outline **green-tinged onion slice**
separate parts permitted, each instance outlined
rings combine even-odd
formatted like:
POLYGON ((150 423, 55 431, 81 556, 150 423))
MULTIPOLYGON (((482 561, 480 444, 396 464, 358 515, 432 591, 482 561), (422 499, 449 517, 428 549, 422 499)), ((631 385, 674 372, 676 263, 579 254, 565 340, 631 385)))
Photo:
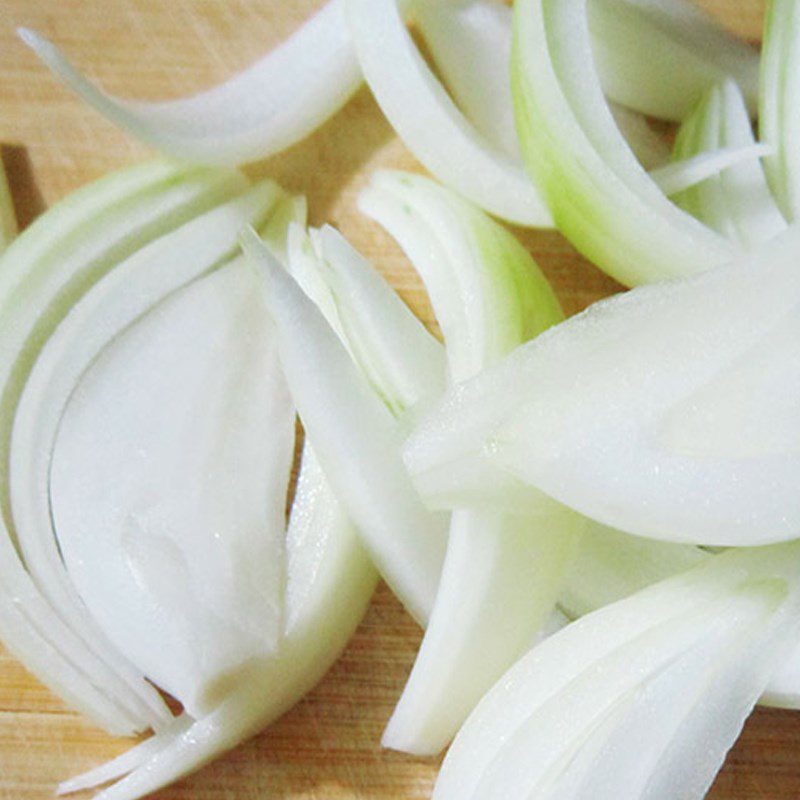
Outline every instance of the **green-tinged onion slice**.
MULTIPOLYGON (((762 163, 754 160, 744 160, 674 196, 675 202, 706 224, 731 240, 749 248, 767 241, 785 229, 786 223, 772 196, 767 184, 762 163)), ((726 81, 711 88, 694 110, 684 121, 676 139, 675 158, 681 160, 689 159, 700 153, 728 148, 747 148, 755 144, 751 123, 738 87, 732 81, 726 81)))
POLYGON ((800 76, 798 68, 800 61, 800 9, 794 0, 772 0, 768 4, 764 28, 759 111, 759 138, 773 148, 773 155, 765 161, 766 175, 776 201, 787 220, 794 221, 800 212, 800 156, 796 145, 800 131, 800 104, 796 101, 800 91, 800 76))
POLYGON ((519 0, 515 6, 515 37, 512 61, 512 82, 519 135, 527 166, 546 200, 560 230, 591 260, 622 283, 633 284, 692 274, 730 259, 737 248, 671 203, 642 168, 621 135, 605 101, 593 58, 585 0, 519 0))

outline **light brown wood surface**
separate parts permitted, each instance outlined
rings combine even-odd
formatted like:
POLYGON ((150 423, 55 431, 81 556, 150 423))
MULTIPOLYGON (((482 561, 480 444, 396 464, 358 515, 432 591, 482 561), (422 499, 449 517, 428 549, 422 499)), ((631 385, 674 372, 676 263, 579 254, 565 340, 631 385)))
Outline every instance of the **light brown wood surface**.
MULTIPOLYGON (((165 98, 212 85, 250 62, 286 35, 318 4, 319 0, 0 0, 0 137, 22 223, 27 223, 41 210, 71 190, 111 170, 147 157, 151 151, 126 137, 59 86, 15 38, 14 26, 26 24, 62 44, 70 56, 112 91, 144 98, 165 98)), ((416 800, 429 797, 438 763, 381 751, 378 740, 411 665, 421 633, 383 586, 348 650, 316 690, 271 729, 194 776, 156 795, 161 800, 250 800, 254 798, 416 800)), ((368 93, 363 89, 342 113, 307 141, 251 170, 275 177, 289 188, 308 194, 312 223, 333 222, 385 272, 403 296, 428 323, 431 316, 419 283, 394 244, 355 210, 355 197, 370 171, 379 165, 419 169, 390 130, 368 93)), ((50 796, 58 781, 105 760, 130 746, 90 727, 26 674, 23 668, 0 651, 0 800, 31 800, 50 796)), ((800 714, 758 711, 750 721, 711 793, 716 800, 781 800, 800 797, 800 714)), ((575 254, 558 234, 525 232, 521 235, 553 283, 569 314, 618 288, 575 254)), ((705 0, 703 4, 746 38, 758 40, 763 10, 762 0, 705 0)))

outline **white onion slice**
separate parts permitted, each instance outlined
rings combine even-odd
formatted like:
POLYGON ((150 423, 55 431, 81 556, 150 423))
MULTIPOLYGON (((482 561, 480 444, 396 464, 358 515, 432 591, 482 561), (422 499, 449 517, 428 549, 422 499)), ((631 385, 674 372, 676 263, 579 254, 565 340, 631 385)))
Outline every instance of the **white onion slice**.
POLYGON ((170 731, 133 749, 132 754, 61 785, 64 792, 91 786, 129 771, 129 775, 99 794, 95 800, 135 800, 159 789, 197 769, 277 719, 318 682, 343 649, 365 611, 376 582, 376 574, 359 543, 357 535, 332 494, 315 459, 306 444, 287 534, 288 566, 286 631, 277 655, 260 663, 246 682, 209 715, 197 721, 183 714, 170 731))
MULTIPOLYGON (((751 248, 769 240, 786 228, 786 223, 769 189, 762 164, 757 161, 745 160, 674 197, 677 203, 713 229, 745 247, 751 248)), ((744 101, 735 83, 727 81, 711 88, 693 112, 683 123, 676 139, 675 156, 680 159, 690 158, 700 152, 735 147, 745 148, 756 144, 744 101)))
POLYGON ((800 390, 800 359, 797 309, 800 305, 800 275, 796 267, 800 230, 792 228, 751 255, 695 278, 640 289, 598 304, 517 350, 504 362, 451 392, 407 447, 407 460, 422 492, 431 475, 441 485, 451 464, 488 452, 499 468, 596 520, 625 531, 670 541, 748 546, 795 538, 800 527, 800 500, 795 489, 800 479, 800 455, 796 447, 800 419, 793 399, 800 390))
MULTIPOLYGON (((189 170, 159 161, 114 174, 73 194, 42 216, 14 242, 1 259, 0 300, 5 320, 0 371, 4 374, 3 425, 6 429, 1 439, 7 458, 14 407, 40 347, 74 302, 99 278, 121 260, 150 241, 246 187, 246 180, 237 173, 189 170)), ((128 733, 160 724, 171 716, 156 693, 98 632, 87 616, 77 629, 64 623, 81 615, 81 609, 64 609, 49 605, 21 562, 10 537, 15 535, 4 474, 2 489, 5 523, 0 542, 0 577, 4 591, 0 599, 0 631, 7 647, 45 684, 111 732, 128 733)))
POLYGON ((416 620, 426 622, 432 608, 444 554, 444 519, 425 511, 409 479, 399 455, 400 435, 395 419, 358 372, 340 341, 312 302, 252 233, 244 239, 245 250, 265 279, 267 302, 276 326, 284 372, 307 435, 336 494, 359 531, 379 571, 416 620))
POLYGON ((779 547, 727 553, 574 623, 540 644, 512 668, 484 699, 459 734, 444 763, 434 794, 436 800, 480 798, 610 798, 702 797, 774 668, 796 640, 800 600, 797 543, 779 547))
POLYGON ((585 0, 521 0, 515 6, 515 42, 512 61, 512 84, 520 140, 528 168, 546 199, 558 227, 583 254, 622 283, 632 284, 688 275, 731 259, 736 247, 669 202, 651 178, 645 173, 619 132, 605 100, 594 63, 585 0))
POLYGON ((751 143, 740 146, 722 147, 710 152, 701 152, 689 155, 684 159, 672 162, 650 172, 651 178, 668 197, 691 188, 744 163, 756 161, 772 152, 770 148, 762 144, 751 143))
POLYGON ((317 254, 316 267, 335 307, 335 313, 326 317, 338 331, 353 359, 374 390, 396 417, 401 418, 439 397, 445 388, 446 366, 444 347, 431 335, 380 274, 332 226, 310 231, 311 242, 317 254))
POLYGON ((633 594, 651 585, 695 566, 711 557, 708 552, 695 546, 650 540, 629 535, 590 521, 584 528, 577 554, 573 560, 559 600, 559 607, 573 620, 633 594))
POLYGON ((343 11, 343 0, 330 0, 327 4, 288 39, 249 68, 213 89, 182 99, 158 102, 131 101, 106 94, 81 75, 51 43, 32 31, 21 28, 20 37, 64 83, 117 125, 164 152, 181 159, 205 164, 237 164, 264 158, 285 149, 311 133, 344 105, 360 85, 361 77, 343 11))
POLYGON ((549 212, 519 163, 500 152, 478 132, 458 108, 428 67, 405 27, 396 0, 347 0, 347 10, 360 63, 366 80, 386 116, 409 149, 438 179, 491 213, 518 224, 550 228, 552 221, 549 212))
POLYGON ((512 12, 509 6, 497 0, 427 0, 416 9, 416 22, 448 89, 462 112, 479 133, 501 153, 517 162, 522 162, 515 125, 510 83, 510 62, 512 31, 512 12))
POLYGON ((134 254, 89 292, 73 308, 40 353, 17 406, 12 436, 9 476, 12 508, 19 535, 19 542, 28 567, 49 602, 80 625, 84 614, 75 615, 74 608, 82 605, 62 561, 63 551, 55 540, 49 498, 50 461, 59 421, 72 391, 83 373, 101 349, 119 332, 168 293, 238 251, 238 233, 243 224, 263 224, 281 192, 274 184, 266 183, 184 225, 134 254))
MULTIPOLYGON (((435 754, 445 747, 482 695, 528 646, 552 610, 582 520, 544 496, 536 503, 530 503, 524 514, 487 510, 456 510, 452 516, 445 563, 432 615, 415 665, 382 739, 385 746, 417 754, 435 754)), ((423 279, 445 339, 451 376, 455 380, 467 378, 496 362, 511 349, 563 317, 559 304, 536 264, 512 235, 462 198, 427 179, 413 174, 380 172, 359 199, 359 208, 384 226, 398 240, 423 279)))
POLYGON ((758 88, 759 55, 754 48, 730 34, 707 13, 690 0, 590 0, 588 8, 593 47, 604 90, 610 99, 648 115, 676 121, 682 120, 711 85, 727 77, 736 81, 744 94, 751 114, 755 115, 759 93, 758 88))
POLYGON ((788 221, 795 221, 800 211, 800 156, 797 151, 796 143, 800 134, 800 105, 797 101, 800 85, 797 66, 800 59, 800 38, 798 34, 800 11, 792 0, 775 0, 768 5, 764 24, 759 113, 759 139, 773 147, 774 153, 764 164, 766 175, 776 201, 788 221))

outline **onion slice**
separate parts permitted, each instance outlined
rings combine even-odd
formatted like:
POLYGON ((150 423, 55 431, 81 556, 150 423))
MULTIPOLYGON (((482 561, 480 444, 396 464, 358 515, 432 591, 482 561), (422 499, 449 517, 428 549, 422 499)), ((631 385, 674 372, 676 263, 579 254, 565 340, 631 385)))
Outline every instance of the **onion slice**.
POLYGON ((552 227, 551 217, 538 193, 516 160, 499 151, 479 133, 461 112, 428 67, 405 27, 396 0, 347 0, 347 10, 359 59, 366 81, 387 118, 410 150, 438 179, 489 212, 514 223, 538 227, 552 227))
POLYGON ((800 10, 792 0, 774 0, 768 4, 764 25, 759 112, 759 132, 761 140, 773 147, 773 155, 765 161, 765 171, 775 199, 787 220, 794 221, 800 211, 800 157, 797 153, 796 143, 800 132, 800 106, 797 101, 800 84, 797 66, 800 55, 800 10))
POLYGON ((84 78, 51 43, 33 31, 20 28, 19 35, 60 80, 117 125, 163 152, 186 161, 208 164, 238 164, 267 157, 283 150, 307 136, 341 108, 360 86, 361 77, 343 11, 343 0, 330 0, 327 4, 288 39, 249 68, 213 89, 182 99, 158 102, 131 101, 109 95, 84 78))
POLYGON ((585 0, 522 0, 515 4, 515 36, 512 61, 512 85, 520 142, 529 170, 546 199, 558 227, 582 253, 617 280, 629 285, 691 274, 731 259, 736 247, 675 206, 665 196, 639 164, 615 124, 603 95, 593 58, 585 0))
POLYGON ((552 636, 519 661, 487 695, 460 732, 445 761, 434 792, 435 800, 522 797, 552 798, 703 797, 771 673, 797 639, 800 604, 800 554, 797 543, 770 548, 729 552, 588 616, 552 636))
POLYGON ((339 339, 312 302, 251 231, 243 240, 244 249, 265 280, 267 303, 276 326, 284 372, 307 435, 336 494, 359 531, 379 571, 415 619, 425 624, 432 608, 444 554, 444 520, 426 511, 412 486, 399 454, 401 436, 396 420, 359 373, 339 339))
POLYGON ((800 421, 793 399, 800 390, 797 308, 800 303, 800 277, 796 268, 800 231, 794 227, 747 257, 694 278, 639 289, 600 303, 518 349, 501 364, 451 391, 408 444, 406 459, 424 495, 429 480, 440 488, 453 464, 488 452, 500 475, 507 472, 590 517, 624 531, 666 540, 715 545, 751 546, 795 538, 800 524, 800 506, 795 488, 800 478, 800 454, 795 447, 800 421))
POLYGON ((297 229, 291 234, 295 240, 289 260, 290 272, 324 315, 366 380, 395 417, 402 420, 439 397, 444 390, 446 371, 444 348, 424 327, 381 275, 333 227, 325 226, 305 233, 297 229))
MULTIPOLYGON (((582 520, 544 496, 524 514, 489 510, 456 510, 452 516, 445 563, 431 618, 409 680, 383 736, 384 746, 418 754, 435 754, 446 746, 482 695, 528 646, 552 610, 582 520)), ((563 317, 559 304, 536 264, 512 235, 464 199, 423 177, 405 173, 376 173, 369 187, 359 198, 359 208, 385 227, 398 240, 423 279, 445 339, 452 379, 465 379, 498 361, 509 350, 563 317)))
POLYGON ((737 39, 694 3, 687 0, 590 0, 588 8, 594 55, 605 92, 610 99, 647 115, 681 122, 711 85, 729 77, 736 82, 745 98, 751 115, 755 115, 758 103, 759 56, 755 48, 737 39))
POLYGON ((136 800, 189 774, 264 728, 290 708, 319 681, 339 655, 364 614, 376 582, 376 574, 359 543, 358 536, 333 495, 312 452, 306 444, 287 533, 288 578, 285 632, 277 654, 255 665, 248 680, 236 688, 213 712, 198 720, 182 714, 169 731, 143 743, 111 763, 61 785, 62 794, 93 786, 128 773, 124 778, 96 796, 96 800, 136 800))
MULTIPOLYGON (((2 377, 3 460, 7 462, 13 415, 23 386, 42 345, 78 298, 107 271, 145 244, 242 190, 247 181, 238 173, 188 169, 158 161, 117 173, 82 189, 49 210, 16 239, 1 258, 0 303, 5 319, 0 373, 2 377)), ((6 470, 1 487, 4 523, 0 543, 0 580, 4 588, 0 600, 0 632, 7 647, 44 683, 111 733, 129 733, 161 724, 171 716, 158 695, 99 633, 83 609, 53 606, 29 573, 14 546, 14 537, 24 538, 24 531, 15 530, 6 470)))
POLYGON ((178 699, 193 717, 209 713, 252 666, 252 662, 278 650, 282 625, 284 582, 283 530, 287 483, 294 443, 294 412, 281 372, 266 314, 247 265, 241 259, 188 286, 155 307, 100 352, 73 391, 60 423, 50 471, 50 500, 59 547, 75 587, 108 638, 157 685, 178 699))
MULTIPOLYGON (((769 240, 786 228, 786 223, 769 189, 762 164, 757 161, 745 160, 675 196, 675 202, 713 229, 746 248, 751 248, 769 240)), ((675 157, 679 159, 691 158, 700 152, 736 147, 745 148, 753 146, 755 141, 750 121, 741 95, 735 83, 726 81, 711 88, 693 112, 684 121, 676 139, 675 157)))

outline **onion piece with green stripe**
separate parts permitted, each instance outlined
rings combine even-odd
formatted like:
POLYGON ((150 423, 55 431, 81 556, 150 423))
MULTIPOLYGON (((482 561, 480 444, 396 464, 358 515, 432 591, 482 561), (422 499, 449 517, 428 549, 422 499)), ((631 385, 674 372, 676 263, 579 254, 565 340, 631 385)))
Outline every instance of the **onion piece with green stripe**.
POLYGON ((800 9, 793 0, 771 0, 767 7, 763 39, 759 112, 759 134, 762 141, 772 146, 774 153, 765 162, 765 172, 776 201, 787 220, 794 221, 800 212, 800 159, 796 145, 800 131, 800 104, 796 101, 800 90, 800 79, 797 66, 800 61, 800 9))
POLYGON ((703 797, 775 667, 797 641, 800 604, 800 551, 796 542, 776 547, 728 552, 568 626, 532 650, 511 669, 486 696, 460 732, 443 765, 433 795, 436 800, 515 797, 560 798, 703 797))
POLYGON ((54 45, 33 31, 20 28, 19 35, 59 79, 118 126, 163 152, 186 161, 208 164, 238 164, 267 157, 283 150, 307 136, 339 110, 361 85, 361 76, 343 12, 344 0, 328 0, 327 4, 284 42, 250 67, 219 86, 196 95, 171 101, 147 102, 128 100, 112 96, 99 89, 72 66, 54 45))
MULTIPOLYGON (((76 192, 48 211, 16 239, 1 258, 0 302, 5 320, 0 364, 3 386, 1 414, 3 461, 8 464, 11 430, 18 400, 41 347, 71 307, 97 280, 129 255, 198 214, 242 191, 247 183, 239 173, 189 169, 158 161, 114 174, 76 192)), ((15 540, 25 538, 25 532, 17 529, 10 503, 7 466, 0 487, 4 521, 0 544, 0 579, 4 590, 0 599, 0 635, 10 651, 50 688, 97 723, 114 733, 130 733, 162 724, 170 715, 160 698, 132 665, 120 656, 81 606, 71 603, 56 606, 49 601, 42 585, 29 571, 15 548, 15 540)))
POLYGON ((512 87, 521 145, 528 168, 546 200, 558 227, 582 253, 613 277, 628 285, 693 274, 732 259, 736 247, 672 204, 642 168, 619 132, 603 95, 592 52, 586 0, 519 0, 515 5, 514 45, 512 59, 512 87))
MULTIPOLYGON (((710 227, 743 247, 750 248, 769 240, 786 228, 786 223, 773 198, 761 162, 744 160, 674 196, 675 202, 710 227)), ((684 120, 676 139, 674 155, 680 161, 705 151, 716 151, 722 148, 745 148, 755 145, 755 139, 743 99, 736 84, 730 81, 726 81, 711 88, 691 114, 684 120)), ((772 149, 766 154, 768 160, 772 149)))

